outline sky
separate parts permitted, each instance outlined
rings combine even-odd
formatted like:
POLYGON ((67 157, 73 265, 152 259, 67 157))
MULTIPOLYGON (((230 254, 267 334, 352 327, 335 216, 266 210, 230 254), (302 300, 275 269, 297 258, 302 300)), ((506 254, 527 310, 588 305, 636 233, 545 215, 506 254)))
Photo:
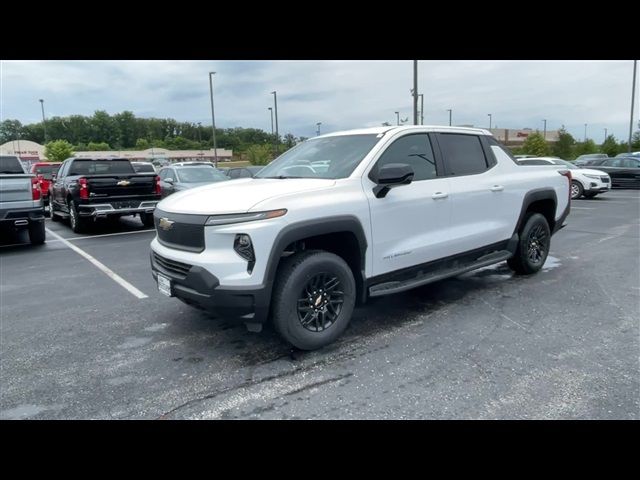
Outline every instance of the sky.
MULTIPOLYGON (((215 71, 214 88, 216 124, 217 128, 250 127, 271 131, 269 107, 273 107, 273 90, 277 91, 279 132, 309 137, 314 135, 319 121, 321 133, 397 122, 395 111, 412 122, 413 61, 375 61, 130 61, 0 61, 0 120, 17 119, 26 124, 42 120, 39 99, 44 99, 45 116, 92 115, 95 110, 106 110, 110 115, 128 110, 140 117, 170 118, 211 125, 208 71, 215 71)), ((563 126, 579 140, 583 140, 586 122, 588 138, 603 142, 605 128, 619 140, 627 138, 630 116, 633 61, 422 61, 418 63, 418 92, 424 94, 424 124, 447 125, 451 108, 453 124, 488 128, 490 112, 493 127, 543 129, 543 119, 547 119, 547 131, 563 126)), ((636 87, 634 131, 640 114, 640 93, 636 87)))

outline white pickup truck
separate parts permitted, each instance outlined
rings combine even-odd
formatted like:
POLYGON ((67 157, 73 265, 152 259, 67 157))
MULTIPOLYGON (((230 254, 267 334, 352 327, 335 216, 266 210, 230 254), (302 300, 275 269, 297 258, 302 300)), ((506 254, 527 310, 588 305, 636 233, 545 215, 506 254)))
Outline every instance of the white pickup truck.
POLYGON ((40 184, 36 175, 26 173, 22 164, 17 156, 4 155, 0 157, 0 233, 4 239, 11 230, 16 231, 22 229, 28 229, 30 243, 35 244, 41 244, 45 242, 45 224, 44 209, 40 184))
POLYGON ((305 141, 277 158, 254 177, 222 182, 174 194, 158 204, 154 214, 157 235, 151 244, 151 269, 161 292, 196 307, 243 320, 251 331, 259 331, 269 317, 284 339, 300 349, 317 349, 335 340, 346 328, 355 305, 369 298, 392 294, 505 260, 518 274, 532 274, 541 269, 549 252, 551 236, 563 226, 570 209, 570 171, 522 166, 484 129, 432 126, 405 126, 372 128, 333 133, 305 141))

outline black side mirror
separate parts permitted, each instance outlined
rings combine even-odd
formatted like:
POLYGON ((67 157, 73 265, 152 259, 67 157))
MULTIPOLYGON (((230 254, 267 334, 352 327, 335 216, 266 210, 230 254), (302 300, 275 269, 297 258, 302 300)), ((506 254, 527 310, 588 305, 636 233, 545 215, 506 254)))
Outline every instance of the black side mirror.
POLYGON ((392 164, 387 164, 381 167, 374 181, 377 183, 373 190, 374 195, 378 198, 384 198, 391 188, 403 185, 407 185, 412 182, 414 175, 413 168, 407 164, 394 163, 392 164))
POLYGON ((53 173, 51 177, 51 181, 55 182, 57 178, 57 174, 53 173))

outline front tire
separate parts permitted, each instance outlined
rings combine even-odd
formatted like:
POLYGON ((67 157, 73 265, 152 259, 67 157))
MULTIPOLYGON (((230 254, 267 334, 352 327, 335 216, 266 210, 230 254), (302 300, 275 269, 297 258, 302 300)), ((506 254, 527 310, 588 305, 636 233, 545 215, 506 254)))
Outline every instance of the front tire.
POLYGON ((356 284, 350 268, 341 257, 326 251, 313 250, 295 254, 284 260, 278 272, 278 279, 274 292, 272 304, 273 321, 275 329, 287 342, 302 350, 314 350, 332 343, 346 328, 351 318, 356 298, 356 284))
POLYGON ((571 199, 577 199, 581 197, 583 195, 584 189, 582 185, 579 181, 575 180, 572 180, 571 185, 571 199))
POLYGON ((39 222, 30 223, 28 231, 30 243, 34 245, 40 245, 44 243, 46 238, 45 224, 43 220, 39 222))
POLYGON ((521 231, 518 246, 514 255, 507 261, 508 265, 515 273, 526 275, 538 272, 544 264, 549 253, 551 233, 547 220, 542 214, 536 213, 531 213, 525 220, 524 226, 521 231))

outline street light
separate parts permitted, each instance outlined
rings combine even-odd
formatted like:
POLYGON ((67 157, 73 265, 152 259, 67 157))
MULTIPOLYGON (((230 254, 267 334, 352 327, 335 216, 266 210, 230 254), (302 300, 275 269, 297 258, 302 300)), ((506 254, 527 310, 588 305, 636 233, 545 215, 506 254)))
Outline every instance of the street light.
POLYGON ((201 144, 201 122, 199 122, 197 123, 198 127, 198 135, 199 141, 201 144))
POLYGON ((278 153, 277 150, 278 150, 279 142, 278 118, 277 101, 277 91, 273 91, 270 93, 274 95, 275 122, 276 146, 276 154, 278 153))
POLYGON ((452 109, 447 109, 447 110, 449 113, 449 126, 453 125, 452 124, 452 109))
POLYGON ((320 134, 320 125, 323 123, 319 122, 317 124, 316 122, 317 130, 317 136, 321 135, 320 134))
POLYGON ((398 127, 400 124, 400 120, 399 113, 397 110, 395 113, 397 117, 397 123, 398 127))
POLYGON ((424 123, 424 94, 419 94, 421 107, 420 108, 420 125, 423 125, 424 123))
POLYGON ((633 76, 632 85, 631 108, 630 122, 629 126, 628 149, 628 153, 631 153, 632 133, 633 126, 634 108, 634 104, 636 84, 637 60, 634 60, 633 76))
POLYGON ((413 60, 413 86, 414 84, 413 93, 413 124, 416 125, 418 124, 418 83, 418 64, 417 60, 413 60))
POLYGON ((546 130, 547 120, 545 119, 543 119, 544 125, 544 132, 543 137, 546 142, 546 130))
POLYGON ((45 145, 47 142, 46 123, 45 115, 44 110, 44 101, 43 99, 39 99, 40 104, 41 103, 42 115, 43 121, 44 135, 44 139, 45 145))
POLYGON ((213 90, 213 79, 212 81, 213 75, 217 72, 209 72, 210 94, 211 107, 212 121, 212 127, 213 141, 214 155, 215 167, 219 166, 218 165, 217 144, 216 140, 215 123, 214 105, 213 90))
POLYGON ((584 126, 585 127, 584 132, 584 140, 586 143, 587 137, 587 125, 589 124, 585 123, 584 126))
POLYGON ((489 118, 490 123, 489 125, 489 129, 493 128, 492 127, 492 114, 490 113, 488 114, 487 114, 489 118))
POLYGON ((606 143, 607 135, 607 128, 604 128, 604 140, 606 143))

